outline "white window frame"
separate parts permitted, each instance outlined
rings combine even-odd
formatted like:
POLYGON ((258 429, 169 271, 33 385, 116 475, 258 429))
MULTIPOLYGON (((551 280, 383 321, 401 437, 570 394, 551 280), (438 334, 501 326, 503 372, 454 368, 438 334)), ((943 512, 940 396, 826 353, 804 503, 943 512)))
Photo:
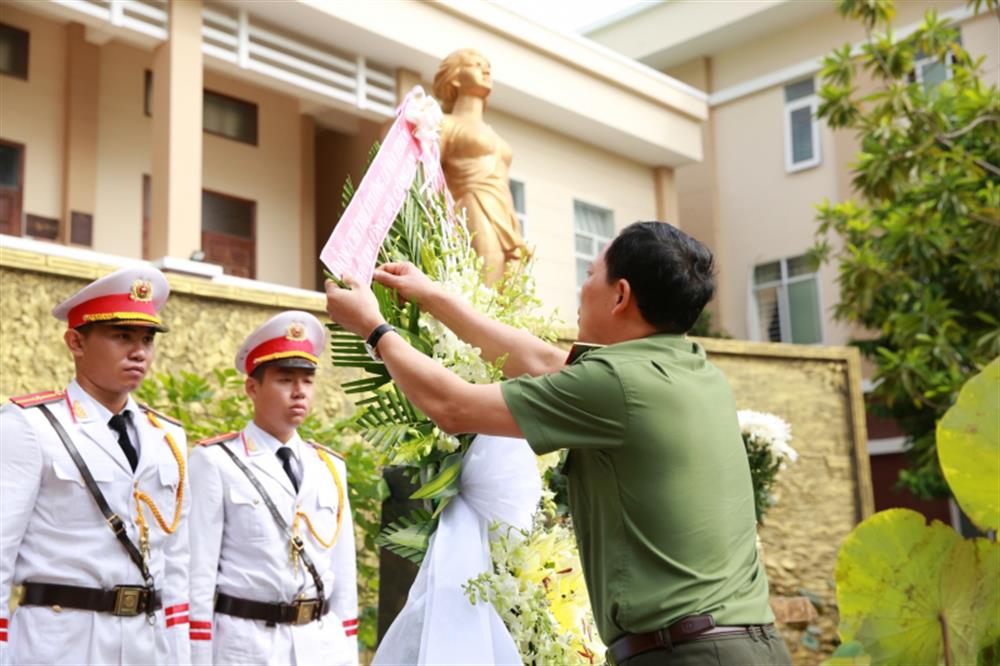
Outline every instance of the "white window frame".
POLYGON ((600 241, 605 241, 605 245, 610 244, 614 237, 614 233, 616 229, 613 209, 591 203, 579 198, 574 198, 573 229, 573 243, 574 255, 573 272, 577 298, 579 299, 581 289, 581 285, 577 283, 576 267, 576 261, 581 259, 591 262, 596 258, 600 251, 597 247, 600 241), (607 238, 578 228, 577 223, 577 218, 575 213, 576 207, 576 202, 587 206, 609 212, 612 229, 612 236, 607 238), (589 256, 578 251, 576 245, 576 235, 590 237, 592 244, 593 254, 589 256))
MULTIPOLYGON (((520 229, 523 240, 528 240, 528 216, 526 211, 518 211, 512 194, 512 203, 514 206, 514 211, 520 225, 520 229)), ((517 178, 509 178, 510 183, 515 183, 519 184, 524 195, 524 200, 525 208, 526 210, 526 186, 525 181, 517 178)))
POLYGON ((760 332, 759 309, 756 296, 758 291, 777 287, 779 315, 780 343, 795 344, 824 345, 826 340, 826 330, 819 269, 814 272, 791 277, 788 274, 788 261, 802 255, 758 262, 750 267, 749 278, 751 339, 755 341, 772 342, 771 340, 763 339, 760 332), (815 279, 819 325, 820 339, 813 343, 795 343, 792 339, 791 329, 790 308, 788 297, 788 286, 811 279, 815 279), (776 262, 780 264, 781 276, 779 280, 758 284, 754 281, 755 267, 776 262))
MULTIPOLYGON (((820 124, 817 117, 819 102, 818 96, 814 94, 785 103, 784 111, 785 133, 785 162, 786 172, 792 173, 815 167, 821 164, 822 160, 821 149, 820 124), (803 108, 810 108, 812 138, 813 158, 793 163, 792 124, 792 113, 803 108)), ((787 86, 781 90, 784 95, 787 86)))

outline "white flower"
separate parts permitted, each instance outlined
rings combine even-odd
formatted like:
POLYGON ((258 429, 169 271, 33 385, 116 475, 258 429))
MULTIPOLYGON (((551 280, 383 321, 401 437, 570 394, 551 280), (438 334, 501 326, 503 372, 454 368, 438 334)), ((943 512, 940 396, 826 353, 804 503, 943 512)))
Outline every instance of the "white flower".
POLYGON ((759 412, 751 410, 740 410, 737 414, 742 434, 767 443, 769 448, 776 457, 795 462, 798 457, 797 451, 788 444, 792 438, 790 424, 774 414, 759 412))
POLYGON ((410 92, 410 98, 403 111, 405 119, 414 125, 414 135, 420 143, 423 150, 427 150, 432 146, 437 144, 439 140, 439 128, 443 118, 443 113, 435 98, 426 95, 421 86, 417 86, 410 92))

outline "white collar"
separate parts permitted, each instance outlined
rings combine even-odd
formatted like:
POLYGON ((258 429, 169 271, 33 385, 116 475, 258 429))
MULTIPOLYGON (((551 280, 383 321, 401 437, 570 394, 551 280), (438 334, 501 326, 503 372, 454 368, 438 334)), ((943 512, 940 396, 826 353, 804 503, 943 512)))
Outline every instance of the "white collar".
MULTIPOLYGON (((84 421, 95 419, 107 424, 114 414, 85 390, 74 377, 68 387, 67 391, 74 414, 74 418, 79 421, 84 421)), ((138 405, 129 393, 125 406, 121 411, 131 411, 133 424, 140 413, 138 405)))
POLYGON ((245 429, 247 436, 258 445, 268 450, 274 455, 281 446, 288 446, 292 451, 294 456, 297 460, 301 459, 300 448, 302 441, 296 429, 288 442, 284 444, 258 426, 252 419, 247 425, 245 429))

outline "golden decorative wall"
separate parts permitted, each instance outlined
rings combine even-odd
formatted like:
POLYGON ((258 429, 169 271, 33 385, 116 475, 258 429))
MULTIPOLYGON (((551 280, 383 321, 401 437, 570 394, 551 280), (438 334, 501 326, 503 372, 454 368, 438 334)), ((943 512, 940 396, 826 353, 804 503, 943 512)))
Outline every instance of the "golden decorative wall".
POLYGON ((713 362, 724 371, 734 391, 738 408, 774 413, 790 423, 798 460, 779 475, 775 490, 778 504, 770 509, 759 532, 772 596, 814 595, 823 602, 815 625, 819 630, 820 653, 807 649, 802 641, 803 628, 788 624, 780 627, 797 664, 817 664, 833 650, 838 620, 833 579, 837 552, 843 539, 859 521, 874 512, 861 389, 860 357, 856 349, 759 343, 701 338, 713 362))
MULTIPOLYGON (((32 392, 63 388, 73 376, 73 364, 62 338, 66 326, 51 316, 52 307, 98 276, 111 272, 116 268, 0 247, 0 401, 6 402, 9 397, 32 392)), ((158 337, 154 372, 190 372, 204 374, 215 367, 232 367, 237 348, 254 328, 281 310, 298 309, 312 312, 323 321, 327 320, 323 296, 305 297, 212 283, 204 279, 168 274, 172 293, 162 313, 171 330, 158 337)), ((343 418, 354 409, 339 388, 341 382, 353 377, 352 373, 333 368, 328 355, 323 354, 318 376, 317 411, 326 418, 343 418)))

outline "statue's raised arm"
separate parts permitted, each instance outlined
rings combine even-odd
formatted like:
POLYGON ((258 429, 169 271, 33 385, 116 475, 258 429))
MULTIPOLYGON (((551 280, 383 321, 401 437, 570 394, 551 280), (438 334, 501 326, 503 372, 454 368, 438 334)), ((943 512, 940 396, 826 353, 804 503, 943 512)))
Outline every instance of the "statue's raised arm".
POLYGON ((455 51, 443 60, 434 79, 433 92, 440 101, 445 114, 441 129, 441 163, 448 186, 458 205, 465 208, 474 249, 484 260, 484 278, 488 284, 493 284, 502 277, 507 264, 518 263, 526 258, 527 252, 513 204, 508 177, 512 154, 509 146, 483 119, 487 98, 492 89, 490 64, 482 54, 472 49, 455 51))

